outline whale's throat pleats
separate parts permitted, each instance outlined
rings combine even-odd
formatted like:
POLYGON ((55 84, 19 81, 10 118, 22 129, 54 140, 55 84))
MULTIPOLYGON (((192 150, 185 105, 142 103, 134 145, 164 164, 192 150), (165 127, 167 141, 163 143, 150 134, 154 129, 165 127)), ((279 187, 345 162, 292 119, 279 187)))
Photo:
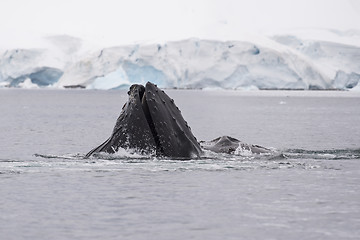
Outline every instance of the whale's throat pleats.
POLYGON ((159 136, 155 128, 155 126, 152 118, 150 112, 149 107, 147 103, 148 100, 145 91, 144 92, 140 92, 140 98, 142 107, 145 117, 147 121, 152 134, 156 145, 156 150, 157 154, 163 154, 164 152, 160 142, 159 136))

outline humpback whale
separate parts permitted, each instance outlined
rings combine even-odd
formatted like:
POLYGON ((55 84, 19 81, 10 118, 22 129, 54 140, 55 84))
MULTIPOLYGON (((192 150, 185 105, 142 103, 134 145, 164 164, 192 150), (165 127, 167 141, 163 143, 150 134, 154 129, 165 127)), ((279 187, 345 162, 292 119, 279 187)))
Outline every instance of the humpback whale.
POLYGON ((197 140, 192 133, 190 128, 182 116, 181 112, 172 99, 162 90, 152 83, 148 82, 145 86, 135 84, 131 86, 128 93, 129 97, 122 110, 111 135, 104 143, 90 151, 85 157, 88 157, 97 152, 115 153, 119 148, 134 149, 143 154, 150 154, 154 153, 158 156, 172 157, 177 158, 192 158, 200 157, 202 150, 197 140))
POLYGON ((103 143, 86 154, 85 158, 89 158, 92 154, 100 152, 113 153, 117 152, 119 148, 129 149, 133 149, 142 154, 155 154, 156 156, 177 158, 182 159, 199 158, 203 153, 203 149, 223 153, 233 153, 239 147, 257 153, 264 153, 271 150, 255 145, 245 144, 234 138, 226 136, 220 137, 208 142, 198 142, 187 123, 182 116, 181 112, 172 99, 162 90, 148 81, 145 86, 136 84, 132 85, 128 93, 128 100, 123 107, 110 137, 103 143))
POLYGON ((224 136, 216 138, 210 141, 200 141, 200 144, 202 148, 208 150, 219 153, 225 153, 232 154, 238 150, 251 152, 256 154, 269 153, 271 150, 267 148, 257 145, 250 144, 244 143, 237 139, 229 136, 224 136))

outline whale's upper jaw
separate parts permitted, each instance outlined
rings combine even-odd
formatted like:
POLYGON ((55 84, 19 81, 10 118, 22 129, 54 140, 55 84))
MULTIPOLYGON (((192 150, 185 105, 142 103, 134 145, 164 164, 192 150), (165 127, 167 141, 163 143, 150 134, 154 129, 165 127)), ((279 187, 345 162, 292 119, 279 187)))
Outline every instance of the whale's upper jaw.
POLYGON ((113 130, 111 137, 98 147, 89 152, 86 156, 88 157, 95 152, 102 152, 115 153, 120 147, 127 148, 136 149, 143 153, 151 153, 155 151, 157 155, 182 159, 183 158, 187 159, 201 156, 202 151, 199 144, 193 135, 187 123, 183 118, 180 111, 176 106, 173 100, 163 91, 157 88, 157 86, 149 82, 145 86, 133 84, 128 92, 129 98, 128 102, 124 106, 113 130))

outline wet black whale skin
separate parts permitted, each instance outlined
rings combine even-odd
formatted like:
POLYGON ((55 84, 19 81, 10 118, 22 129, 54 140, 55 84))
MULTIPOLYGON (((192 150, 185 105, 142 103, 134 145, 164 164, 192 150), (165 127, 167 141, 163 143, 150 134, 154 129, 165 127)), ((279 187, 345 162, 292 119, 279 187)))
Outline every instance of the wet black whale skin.
POLYGON ((132 85, 128 93, 129 97, 118 118, 113 131, 111 135, 104 143, 90 151, 85 157, 89 157, 94 153, 100 152, 115 153, 120 147, 126 149, 135 149, 139 152, 144 154, 155 153, 160 156, 179 158, 190 158, 199 157, 202 153, 201 147, 192 133, 190 128, 182 116, 180 111, 173 101, 167 94, 152 83, 148 82, 145 87, 141 85, 132 85))
POLYGON ((135 84, 131 86, 128 93, 129 97, 118 118, 113 131, 111 135, 104 143, 90 151, 86 156, 86 158, 97 152, 115 153, 120 148, 129 149, 133 149, 142 154, 155 154, 159 156, 169 157, 181 159, 199 158, 203 153, 202 148, 208 150, 219 153, 234 153, 239 147, 244 150, 257 154, 270 152, 272 150, 256 145, 246 144, 235 138, 227 136, 223 136, 207 142, 203 141, 199 143, 192 133, 190 128, 182 116, 181 112, 172 99, 162 90, 152 83, 148 82, 145 86, 135 84))

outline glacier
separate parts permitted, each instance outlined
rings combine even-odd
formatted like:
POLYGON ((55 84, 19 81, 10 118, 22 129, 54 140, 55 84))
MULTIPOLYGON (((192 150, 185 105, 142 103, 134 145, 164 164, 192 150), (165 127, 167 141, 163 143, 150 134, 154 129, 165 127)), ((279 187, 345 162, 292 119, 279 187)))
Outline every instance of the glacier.
POLYGON ((89 89, 119 89, 126 88, 135 83, 143 84, 150 80, 162 88, 231 89, 292 89, 307 90, 330 89, 359 89, 360 73, 360 41, 360 33, 356 32, 350 36, 337 32, 330 32, 335 38, 315 39, 292 35, 280 35, 268 37, 256 37, 233 41, 225 41, 198 39, 189 39, 159 43, 143 43, 97 49, 81 49, 81 40, 67 36, 54 36, 46 39, 51 43, 42 48, 16 49, 4 49, 0 51, 0 87, 44 87, 55 88, 78 87, 89 89), (355 41, 341 41, 349 38, 355 41))

